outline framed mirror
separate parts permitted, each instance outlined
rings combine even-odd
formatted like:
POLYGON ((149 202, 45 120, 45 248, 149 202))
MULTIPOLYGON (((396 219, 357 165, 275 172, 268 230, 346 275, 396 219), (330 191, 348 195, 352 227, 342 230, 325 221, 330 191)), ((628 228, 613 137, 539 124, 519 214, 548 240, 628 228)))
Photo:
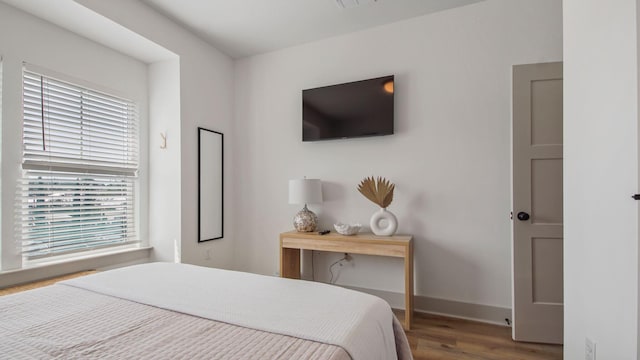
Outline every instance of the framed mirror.
POLYGON ((201 242, 223 238, 223 134, 219 132, 198 127, 198 242, 201 242))

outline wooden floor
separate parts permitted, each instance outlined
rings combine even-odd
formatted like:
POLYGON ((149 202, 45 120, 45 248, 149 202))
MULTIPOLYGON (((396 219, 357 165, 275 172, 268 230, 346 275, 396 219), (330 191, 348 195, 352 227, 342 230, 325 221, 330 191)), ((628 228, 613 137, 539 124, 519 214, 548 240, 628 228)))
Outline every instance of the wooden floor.
POLYGON ((95 273, 95 270, 90 270, 71 274, 48 279, 30 283, 0 289, 0 296, 6 295, 23 291, 41 287, 53 284, 60 281, 69 279, 90 274, 95 273))
MULTIPOLYGON (((474 359, 517 360, 562 359, 563 346, 559 345, 552 345, 518 342, 511 340, 511 328, 465 320, 420 313, 415 313, 413 329, 406 332, 415 360, 439 360, 450 359, 461 360, 474 359)), ((399 313, 399 318, 403 320, 403 314, 399 313)))

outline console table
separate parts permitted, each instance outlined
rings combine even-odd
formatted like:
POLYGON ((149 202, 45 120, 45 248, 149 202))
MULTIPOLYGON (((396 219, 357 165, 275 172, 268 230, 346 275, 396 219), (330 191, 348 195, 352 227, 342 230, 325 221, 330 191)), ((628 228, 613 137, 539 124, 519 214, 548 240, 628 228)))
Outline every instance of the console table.
POLYGON ((301 275, 300 264, 300 250, 313 250, 345 253, 386 256, 403 258, 405 274, 405 317, 403 326, 406 330, 410 330, 413 318, 413 245, 412 236, 408 235, 382 236, 377 236, 371 233, 362 233, 350 236, 346 236, 333 232, 321 236, 317 232, 307 233, 290 231, 280 234, 280 277, 299 279, 301 275))

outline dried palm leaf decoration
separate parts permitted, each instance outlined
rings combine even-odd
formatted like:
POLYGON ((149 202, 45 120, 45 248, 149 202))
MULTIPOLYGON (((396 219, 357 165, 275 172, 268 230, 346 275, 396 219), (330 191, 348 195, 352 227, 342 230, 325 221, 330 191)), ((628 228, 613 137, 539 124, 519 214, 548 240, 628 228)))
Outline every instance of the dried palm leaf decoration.
POLYGON ((362 180, 358 186, 358 191, 368 199, 382 208, 385 208, 389 206, 393 199, 393 194, 395 185, 384 178, 380 177, 376 179, 373 177, 367 177, 362 180))

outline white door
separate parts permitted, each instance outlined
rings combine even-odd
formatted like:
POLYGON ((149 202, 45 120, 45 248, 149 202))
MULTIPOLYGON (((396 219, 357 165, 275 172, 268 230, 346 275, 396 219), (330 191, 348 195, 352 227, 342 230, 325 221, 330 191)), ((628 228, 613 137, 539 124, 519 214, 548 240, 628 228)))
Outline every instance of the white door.
POLYGON ((541 64, 519 65, 513 67, 513 254, 513 324, 512 335, 514 340, 521 341, 561 344, 563 340, 563 206, 562 201, 563 135, 562 130, 563 98, 562 63, 545 63, 541 64))

